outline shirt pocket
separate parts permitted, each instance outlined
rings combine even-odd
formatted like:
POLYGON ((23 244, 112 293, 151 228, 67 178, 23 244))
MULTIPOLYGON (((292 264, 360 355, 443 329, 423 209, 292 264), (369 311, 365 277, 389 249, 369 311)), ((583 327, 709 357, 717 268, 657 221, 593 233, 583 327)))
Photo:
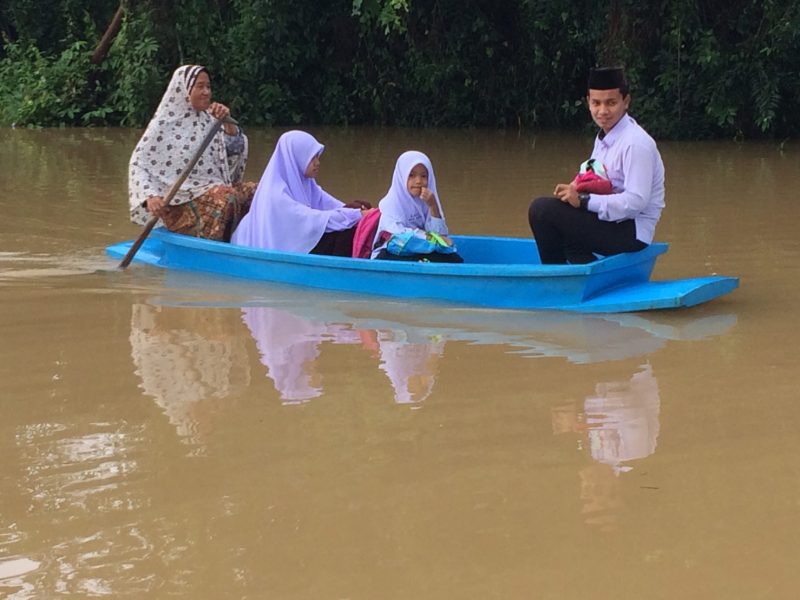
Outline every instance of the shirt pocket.
POLYGON ((624 182, 625 180, 621 156, 609 162, 605 163, 606 174, 612 184, 613 189, 613 193, 617 193, 621 192, 625 189, 624 182))

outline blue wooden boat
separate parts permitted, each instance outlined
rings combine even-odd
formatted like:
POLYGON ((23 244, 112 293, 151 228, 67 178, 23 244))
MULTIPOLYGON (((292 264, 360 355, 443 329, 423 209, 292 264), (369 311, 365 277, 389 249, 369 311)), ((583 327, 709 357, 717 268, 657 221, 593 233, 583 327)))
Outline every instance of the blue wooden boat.
MULTIPOLYGON (((649 281, 657 257, 668 250, 667 243, 654 243, 642 251, 607 257, 586 265, 540 265, 534 239, 473 236, 453 236, 465 264, 419 263, 369 260, 262 250, 175 234, 160 228, 153 231, 136 254, 135 261, 170 269, 205 272, 256 280, 277 282, 310 287, 407 299, 421 299, 492 308, 610 313, 689 307, 724 295, 738 287, 738 278, 719 276, 663 281, 649 281)), ((107 247, 110 257, 123 258, 131 246, 132 240, 107 247)))
MULTIPOLYGON (((577 365, 626 359, 653 353, 669 342, 696 341, 723 335, 737 324, 737 315, 720 310, 690 311, 677 315, 669 311, 651 311, 643 313, 588 314, 559 311, 525 311, 501 310, 437 303, 417 303, 411 312, 407 301, 259 281, 235 280, 225 277, 207 277, 203 273, 169 270, 146 302, 158 307, 249 309, 288 313, 307 324, 296 333, 300 339, 309 340, 309 332, 318 331, 320 340, 333 343, 353 344, 353 331, 364 330, 390 332, 408 343, 439 341, 465 342, 470 345, 506 346, 508 352, 531 358, 560 356, 577 365)), ((256 340, 262 346, 272 345, 273 339, 256 340)))

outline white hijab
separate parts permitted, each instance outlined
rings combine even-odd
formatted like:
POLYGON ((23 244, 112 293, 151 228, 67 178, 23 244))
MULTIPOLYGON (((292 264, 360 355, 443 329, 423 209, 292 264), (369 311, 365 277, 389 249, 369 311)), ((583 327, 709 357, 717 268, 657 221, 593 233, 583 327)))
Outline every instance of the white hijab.
POLYGON ((323 190, 314 179, 305 176, 306 169, 313 158, 323 152, 324 146, 308 133, 296 130, 284 133, 279 139, 258 186, 249 212, 242 220, 232 236, 232 243, 247 246, 273 250, 307 253, 315 247, 326 230, 329 221, 334 211, 343 207, 343 203, 323 190))
POLYGON ((431 161, 424 153, 417 151, 407 151, 398 158, 394 171, 391 185, 387 193, 378 205, 381 212, 381 217, 377 230, 378 234, 385 231, 391 234, 397 234, 409 229, 425 230, 428 222, 431 217, 429 208, 421 198, 412 196, 407 187, 409 175, 414 167, 419 164, 423 165, 428 171, 428 189, 433 192, 436 198, 442 220, 444 220, 444 214, 436 187, 436 181, 431 161))
MULTIPOLYGON (((155 113, 132 154, 129 165, 129 202, 132 222, 145 224, 151 216, 142 205, 149 196, 164 196, 183 170, 215 121, 213 117, 205 111, 199 112, 194 109, 189 101, 189 94, 199 74, 206 71, 205 67, 197 65, 185 65, 176 69, 155 113)), ((221 129, 209 145, 173 199, 171 204, 183 204, 201 195, 216 185, 228 185, 242 178, 246 156, 237 157, 239 165, 229 164, 223 133, 221 129)))

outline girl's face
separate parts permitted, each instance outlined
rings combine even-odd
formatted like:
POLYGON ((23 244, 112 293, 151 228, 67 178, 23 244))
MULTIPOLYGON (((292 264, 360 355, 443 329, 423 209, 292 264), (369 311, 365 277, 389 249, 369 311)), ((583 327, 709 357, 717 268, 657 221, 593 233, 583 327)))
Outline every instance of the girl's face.
POLYGON ((305 178, 315 178, 318 174, 320 166, 320 155, 315 155, 308 164, 304 173, 305 178))
POLYGON ((193 86, 189 94, 189 101, 195 111, 199 112, 207 110, 210 106, 212 94, 209 76, 206 72, 201 72, 197 77, 193 86))
POLYGON ((418 164, 413 167, 409 175, 407 183, 407 188, 410 194, 414 197, 419 197, 423 188, 428 187, 428 170, 423 164, 418 164))

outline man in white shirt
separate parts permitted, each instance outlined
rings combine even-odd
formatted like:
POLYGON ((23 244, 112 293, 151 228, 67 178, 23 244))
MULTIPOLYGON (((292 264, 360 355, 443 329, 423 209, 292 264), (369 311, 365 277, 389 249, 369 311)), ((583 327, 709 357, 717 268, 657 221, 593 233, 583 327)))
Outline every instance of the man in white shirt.
POLYGON ((598 257, 641 250, 652 242, 656 226, 664 206, 664 166, 654 140, 627 113, 630 102, 629 88, 622 68, 595 68, 589 74, 587 100, 593 120, 600 128, 591 157, 603 165, 612 185, 611 194, 579 193, 575 182, 557 184, 552 197, 536 198, 529 209, 529 223, 536 241, 542 264, 589 263, 598 257))

